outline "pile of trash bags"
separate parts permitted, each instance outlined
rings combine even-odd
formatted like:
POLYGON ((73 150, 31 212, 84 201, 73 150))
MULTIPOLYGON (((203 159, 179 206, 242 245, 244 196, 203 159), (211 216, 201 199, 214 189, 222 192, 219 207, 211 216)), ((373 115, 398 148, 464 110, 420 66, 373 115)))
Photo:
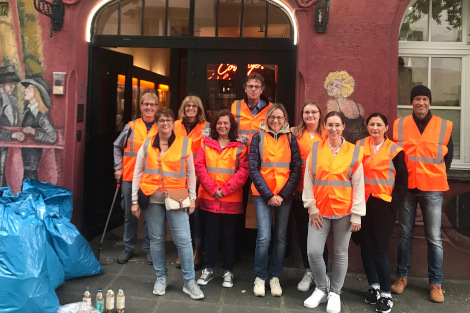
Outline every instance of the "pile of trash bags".
POLYGON ((70 221, 72 216, 72 192, 65 188, 32 180, 24 180, 23 185, 23 191, 15 196, 8 187, 0 187, 0 300, 0 313, 9 312, 27 312, 56 313, 60 305, 58 298, 54 290, 63 284, 64 280, 79 277, 97 275, 102 273, 103 269, 93 253, 87 241, 70 221))

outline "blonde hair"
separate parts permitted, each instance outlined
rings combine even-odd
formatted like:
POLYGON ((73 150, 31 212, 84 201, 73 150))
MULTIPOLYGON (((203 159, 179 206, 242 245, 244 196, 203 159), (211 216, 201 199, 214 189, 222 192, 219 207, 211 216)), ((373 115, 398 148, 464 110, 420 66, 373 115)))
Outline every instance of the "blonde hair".
POLYGON ((159 104, 159 100, 157 95, 153 93, 148 92, 143 95, 140 100, 140 104, 142 104, 145 100, 149 99, 154 100, 155 104, 157 105, 159 104))
MULTIPOLYGON (((266 116, 266 120, 268 120, 269 116, 276 110, 278 109, 282 111, 285 117, 284 122, 281 128, 282 129, 284 129, 288 123, 288 115, 286 110, 282 103, 273 103, 271 107, 267 110, 266 116)), ((270 128, 268 123, 266 121, 265 126, 268 131, 270 131, 270 128)))
POLYGON ((43 114, 44 114, 48 113, 49 109, 44 103, 42 99, 41 93, 37 87, 31 84, 32 88, 33 87, 35 99, 37 100, 38 106, 38 110, 43 114))
POLYGON ((198 110, 196 118, 198 123, 201 123, 206 121, 204 110, 201 99, 197 96, 190 95, 185 97, 178 111, 178 119, 182 119, 186 117, 185 112, 185 105, 189 103, 189 102, 193 102, 198 106, 198 110))
POLYGON ((327 89, 328 85, 331 81, 338 80, 340 80, 342 84, 341 95, 345 98, 352 94, 354 91, 355 85, 355 81, 353 77, 345 71, 337 71, 335 72, 330 72, 326 78, 324 84, 324 88, 327 89))
POLYGON ((303 135, 304 131, 308 128, 303 118, 303 116, 304 110, 306 106, 311 105, 315 106, 318 110, 320 115, 316 131, 319 135, 321 139, 322 137, 323 125, 323 115, 320 106, 317 101, 311 100, 307 100, 304 104, 300 112, 300 121, 298 125, 296 126, 297 130, 297 131, 294 135, 297 137, 295 138, 299 138, 303 135))

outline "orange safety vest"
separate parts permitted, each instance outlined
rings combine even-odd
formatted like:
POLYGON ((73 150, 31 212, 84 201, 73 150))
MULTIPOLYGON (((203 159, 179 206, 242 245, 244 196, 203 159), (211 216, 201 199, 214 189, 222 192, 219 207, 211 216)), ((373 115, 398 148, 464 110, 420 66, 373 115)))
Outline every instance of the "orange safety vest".
MULTIPOLYGON (((290 172, 291 152, 289 137, 291 134, 282 135, 276 140, 271 135, 267 134, 264 130, 260 130, 259 152, 261 159, 260 172, 273 194, 276 195, 280 192, 285 185, 289 177, 290 172)), ((253 195, 258 196, 260 195, 253 183, 252 183, 251 188, 253 195)))
POLYGON ((207 122, 198 123, 192 130, 188 135, 187 132, 182 122, 182 119, 179 119, 175 121, 174 128, 174 132, 176 136, 185 136, 192 139, 192 147, 193 157, 194 161, 195 161, 197 157, 197 153, 201 145, 202 141, 202 130, 210 128, 210 123, 206 121, 207 122))
POLYGON ((336 156, 333 156, 327 139, 313 143, 310 155, 309 170, 313 178, 313 189, 317 206, 322 216, 334 216, 332 215, 344 216, 350 213, 352 205, 352 189, 351 178, 361 163, 364 155, 363 148, 345 141, 336 156))
POLYGON ((365 198, 367 202, 370 195, 383 200, 390 203, 392 199, 392 192, 394 188, 396 172, 393 162, 393 158, 403 149, 388 138, 387 137, 376 154, 374 154, 370 136, 357 141, 357 145, 364 147, 364 157, 363 161, 365 189, 365 198))
MULTIPOLYGON (((247 147, 243 146, 239 147, 235 147, 235 146, 223 149, 221 152, 214 148, 203 145, 202 147, 205 152, 205 162, 208 173, 213 182, 214 182, 220 187, 224 186, 234 175, 237 170, 240 158, 245 155, 247 151, 247 147)), ((223 202, 239 202, 243 201, 243 188, 241 188, 229 196, 217 199, 223 202)), ((198 192, 199 197, 210 200, 216 200, 200 184, 198 192)))
POLYGON ((406 157, 406 162, 409 174, 408 183, 408 188, 412 189, 417 188, 423 191, 445 191, 449 189, 447 180, 446 167, 444 157, 448 151, 447 146, 451 135, 453 123, 449 121, 436 116, 432 116, 423 133, 421 134, 412 116, 412 115, 395 120, 393 131, 393 141, 404 149, 406 157))
POLYGON ((186 159, 190 156, 191 150, 191 139, 183 136, 176 136, 175 140, 163 156, 161 156, 161 161, 162 167, 160 170, 159 166, 158 157, 159 149, 153 147, 155 136, 146 140, 144 144, 144 150, 145 154, 144 158, 145 166, 140 187, 145 195, 151 195, 159 188, 163 193, 162 183, 160 175, 163 174, 163 182, 165 189, 172 189, 187 188, 187 166, 186 159))
POLYGON ((266 117, 267 110, 271 107, 272 103, 268 103, 255 117, 248 107, 248 104, 243 100, 237 100, 232 103, 231 112, 239 126, 238 129, 238 134, 240 135, 245 134, 249 136, 249 143, 251 143, 252 136, 260 131, 260 124, 265 121, 266 117))
POLYGON ((128 123, 132 131, 128 138, 126 147, 123 151, 123 172, 122 181, 133 181, 134 169, 135 167, 137 154, 141 146, 147 138, 154 136, 159 132, 155 123, 154 123, 151 128, 147 133, 146 123, 140 118, 133 121, 131 121, 128 123))
MULTIPOLYGON (((301 157, 301 177, 298 185, 296 191, 303 192, 303 185, 305 169, 305 164, 308 157, 310 153, 313 142, 322 140, 319 133, 316 133, 313 139, 311 137, 308 131, 309 130, 305 130, 301 137, 297 138, 297 143, 298 141, 301 157)), ((298 132, 298 128, 294 126, 291 130, 295 137, 298 132)))

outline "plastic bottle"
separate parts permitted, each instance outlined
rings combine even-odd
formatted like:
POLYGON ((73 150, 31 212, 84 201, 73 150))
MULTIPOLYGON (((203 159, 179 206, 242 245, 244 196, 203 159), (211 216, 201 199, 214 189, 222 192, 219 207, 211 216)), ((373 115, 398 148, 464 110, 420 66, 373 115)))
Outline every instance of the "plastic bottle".
POLYGON ((115 305, 115 295, 113 290, 112 289, 108 289, 106 296, 106 313, 114 313, 115 305))
POLYGON ((99 312, 103 312, 104 308, 104 300, 101 287, 100 289, 99 287, 96 297, 96 300, 95 307, 98 311, 99 312))
POLYGON ((87 307, 92 307, 92 303, 91 294, 89 290, 89 288, 87 285, 86 292, 85 290, 83 301, 86 302, 87 307))
POLYGON ((122 289, 119 289, 118 293, 116 297, 116 305, 117 313, 124 313, 125 311, 125 295, 122 289))

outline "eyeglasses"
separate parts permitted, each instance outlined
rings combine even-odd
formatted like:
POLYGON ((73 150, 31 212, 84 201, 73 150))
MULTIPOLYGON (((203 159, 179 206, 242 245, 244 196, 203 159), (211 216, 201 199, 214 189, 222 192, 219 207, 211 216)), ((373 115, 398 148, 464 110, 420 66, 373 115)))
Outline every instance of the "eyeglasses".
POLYGON ((267 118, 272 121, 276 120, 280 121, 280 122, 284 120, 286 118, 283 116, 274 116, 272 115, 267 118))
POLYGON ((155 107, 158 105, 154 103, 142 103, 141 106, 146 107, 144 106, 151 107, 155 107))
POLYGON ((259 85, 247 85, 246 88, 248 89, 252 89, 257 90, 261 88, 263 86, 259 85))
POLYGON ((157 123, 162 124, 168 123, 172 123, 172 119, 159 119, 157 122, 157 123))
POLYGON ((318 110, 314 110, 312 111, 304 111, 303 114, 308 116, 310 115, 314 115, 319 113, 319 112, 318 110))
POLYGON ((189 104, 185 105, 185 108, 193 108, 193 109, 198 107, 198 105, 194 104, 189 104))

